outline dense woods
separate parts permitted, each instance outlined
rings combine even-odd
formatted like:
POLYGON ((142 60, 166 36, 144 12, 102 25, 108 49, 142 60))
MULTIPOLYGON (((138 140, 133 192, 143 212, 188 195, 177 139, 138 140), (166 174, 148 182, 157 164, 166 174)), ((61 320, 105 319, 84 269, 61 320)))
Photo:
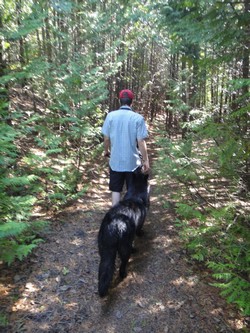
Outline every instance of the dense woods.
POLYGON ((82 175, 88 172, 87 165, 102 153, 102 139, 100 129, 107 111, 118 107, 118 90, 125 88, 133 89, 136 97, 133 108, 142 113, 148 121, 158 128, 159 138, 156 143, 160 149, 158 162, 152 167, 163 183, 170 176, 180 183, 180 192, 174 199, 176 203, 177 227, 191 257, 208 266, 227 300, 237 304, 244 314, 250 314, 250 226, 248 206, 250 182, 249 171, 250 146, 249 141, 249 100, 250 0, 235 1, 202 0, 158 1, 103 0, 99 1, 57 0, 2 0, 0 4, 0 116, 0 260, 10 264, 16 259, 24 259, 41 240, 37 236, 47 223, 39 217, 39 212, 46 210, 58 211, 69 202, 82 196, 89 189, 82 175), (224 199, 220 201, 220 192, 224 193, 224 199))

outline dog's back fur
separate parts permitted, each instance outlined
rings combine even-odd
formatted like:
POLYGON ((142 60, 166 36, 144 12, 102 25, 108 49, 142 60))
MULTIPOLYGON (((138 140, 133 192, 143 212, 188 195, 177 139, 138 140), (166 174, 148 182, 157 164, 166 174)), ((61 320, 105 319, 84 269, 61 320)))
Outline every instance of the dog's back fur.
POLYGON ((148 197, 148 175, 145 175, 140 172, 136 172, 134 175, 134 188, 127 192, 123 200, 109 210, 104 217, 98 235, 98 245, 100 257, 98 289, 100 297, 104 297, 107 293, 112 281, 115 268, 115 263, 117 254, 118 252, 121 262, 119 273, 121 278, 127 277, 126 267, 132 251, 133 240, 136 234, 139 235, 146 217, 146 213, 149 201, 148 197))

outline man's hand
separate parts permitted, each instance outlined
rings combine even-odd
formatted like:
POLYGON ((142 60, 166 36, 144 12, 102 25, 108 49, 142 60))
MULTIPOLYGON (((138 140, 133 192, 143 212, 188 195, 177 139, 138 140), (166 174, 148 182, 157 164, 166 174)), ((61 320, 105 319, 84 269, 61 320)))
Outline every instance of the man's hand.
POLYGON ((150 168, 148 159, 147 161, 143 161, 142 167, 142 171, 143 173, 147 173, 148 172, 150 168))
POLYGON ((142 158, 142 171, 143 173, 147 173, 148 172, 150 168, 149 165, 149 161, 147 151, 147 146, 145 140, 138 140, 138 144, 140 152, 141 152, 142 158))
POLYGON ((110 141, 109 137, 105 136, 104 137, 104 156, 108 158, 110 157, 110 141))

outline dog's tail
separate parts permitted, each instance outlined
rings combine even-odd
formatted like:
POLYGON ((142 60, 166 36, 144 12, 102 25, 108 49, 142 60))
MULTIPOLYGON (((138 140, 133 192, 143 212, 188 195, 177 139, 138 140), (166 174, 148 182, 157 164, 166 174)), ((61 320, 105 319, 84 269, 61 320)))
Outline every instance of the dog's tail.
POLYGON ((103 297, 107 295, 107 293, 112 281, 115 268, 116 252, 116 248, 113 248, 115 247, 104 250, 103 250, 99 267, 99 273, 98 290, 100 297, 103 297))

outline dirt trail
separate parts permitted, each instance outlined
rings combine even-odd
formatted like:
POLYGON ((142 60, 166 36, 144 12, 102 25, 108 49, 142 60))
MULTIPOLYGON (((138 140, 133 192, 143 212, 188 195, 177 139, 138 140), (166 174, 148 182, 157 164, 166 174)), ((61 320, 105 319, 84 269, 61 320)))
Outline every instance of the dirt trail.
MULTIPOLYGON (((176 184, 157 184, 154 175, 151 180, 151 206, 144 229, 146 235, 136 240, 137 251, 130 260, 127 278, 120 283, 116 281, 107 298, 101 300, 97 293, 97 276, 99 260, 97 249, 97 235, 102 217, 110 205, 110 195, 107 189, 107 176, 106 169, 101 175, 93 173, 93 186, 86 196, 64 211, 53 224, 53 229, 46 235, 46 242, 42 244, 30 259, 18 266, 18 270, 7 278, 8 270, 2 268, 0 284, 6 291, 3 304, 11 314, 9 326, 0 331, 7 333, 69 333, 127 333, 131 332, 154 333, 219 333, 240 332, 241 322, 233 308, 218 296, 218 291, 203 280, 200 274, 193 271, 187 260, 176 233, 174 223, 174 215, 171 209, 164 209, 161 204, 161 196, 170 201, 170 195, 176 184)), ((152 159, 156 151, 150 148, 152 159)))

